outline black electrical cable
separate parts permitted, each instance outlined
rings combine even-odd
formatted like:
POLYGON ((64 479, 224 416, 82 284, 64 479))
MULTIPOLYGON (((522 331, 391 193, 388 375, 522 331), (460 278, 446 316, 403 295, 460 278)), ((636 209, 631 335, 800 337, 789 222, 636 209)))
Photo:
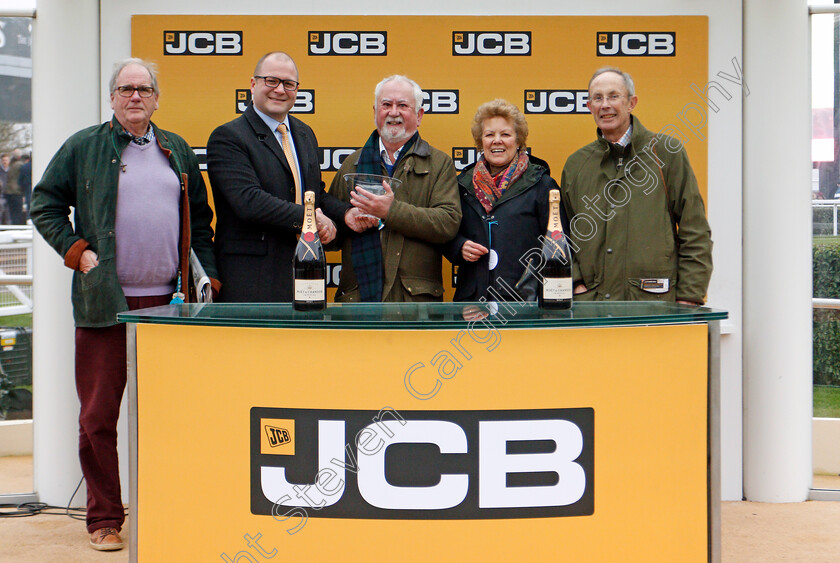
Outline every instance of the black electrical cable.
POLYGON ((0 504, 0 518, 24 517, 28 516, 32 516, 40 512, 40 508, 33 508, 26 505, 36 504, 34 503, 12 504, 4 504, 0 504))
POLYGON ((85 508, 73 508, 49 505, 45 503, 33 502, 28 503, 14 504, 0 504, 0 518, 23 517, 33 516, 41 514, 48 515, 67 515, 75 519, 80 519, 84 520, 85 508), (71 514, 71 512, 79 512, 82 516, 71 514))
POLYGON ((70 506, 84 479, 83 475, 73 493, 68 501, 66 509, 66 515, 73 519, 80 520, 86 520, 86 509, 77 508, 71 509, 70 506), (71 510, 77 512, 81 512, 80 516, 76 514, 71 514, 71 510))
POLYGON ((86 520, 86 508, 71 508, 71 504, 79 489, 85 477, 82 477, 70 498, 66 507, 49 505, 45 503, 36 502, 32 502, 17 504, 0 504, 0 518, 28 517, 41 514, 46 515, 65 515, 73 519, 84 521, 86 520))

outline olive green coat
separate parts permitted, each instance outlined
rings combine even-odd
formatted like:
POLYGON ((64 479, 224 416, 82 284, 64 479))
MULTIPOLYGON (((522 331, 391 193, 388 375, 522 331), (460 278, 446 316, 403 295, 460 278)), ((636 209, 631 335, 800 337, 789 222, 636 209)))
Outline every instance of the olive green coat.
MULTIPOLYGON (((395 199, 384 222, 385 226, 381 235, 383 262, 383 301, 395 302, 406 301, 441 301, 444 291, 442 280, 442 254, 438 245, 452 239, 458 230, 461 219, 461 210, 454 165, 451 158, 443 152, 432 147, 424 140, 418 139, 396 166, 393 177, 403 182, 395 191, 395 199)), ((342 265, 336 301, 360 301, 360 296, 351 258, 350 236, 342 241, 342 265)), ((330 194, 343 201, 349 201, 349 192, 343 175, 355 172, 361 153, 360 149, 346 158, 331 185, 330 194)), ((387 175, 383 165, 382 175, 387 175)))
POLYGON ((712 270, 712 242, 703 202, 684 147, 675 138, 655 134, 645 129, 637 118, 632 117, 631 141, 623 155, 622 165, 617 168, 617 149, 602 137, 577 151, 566 161, 561 180, 561 197, 571 223, 570 240, 573 244, 573 276, 575 285, 584 283, 588 292, 574 296, 580 300, 684 300, 700 303, 704 301, 712 270), (641 280, 646 278, 669 279, 670 290, 663 294, 643 290, 641 280))

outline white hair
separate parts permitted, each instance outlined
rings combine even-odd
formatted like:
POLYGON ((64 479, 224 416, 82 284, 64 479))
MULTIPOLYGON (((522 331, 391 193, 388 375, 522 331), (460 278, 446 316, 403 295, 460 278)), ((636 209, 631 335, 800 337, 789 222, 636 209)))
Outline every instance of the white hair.
POLYGON ((378 104, 381 91, 385 84, 394 81, 401 81, 411 86, 415 100, 415 112, 419 112, 422 106, 423 97, 423 93, 421 88, 415 81, 403 75, 393 75, 385 78, 376 85, 375 90, 374 108, 378 104))

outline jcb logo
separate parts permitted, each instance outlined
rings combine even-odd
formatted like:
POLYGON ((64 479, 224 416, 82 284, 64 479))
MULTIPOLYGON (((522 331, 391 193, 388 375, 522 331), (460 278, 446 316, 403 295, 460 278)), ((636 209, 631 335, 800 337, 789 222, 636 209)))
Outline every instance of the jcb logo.
POLYGON ((164 31, 164 55, 186 55, 241 56, 243 48, 243 31, 164 31))
POLYGON ((478 152, 476 148, 472 147, 452 147, 452 156, 455 167, 457 171, 462 171, 476 161, 478 152))
POLYGON ((320 156, 319 158, 321 172, 333 172, 339 169, 345 158, 359 148, 357 147, 319 147, 320 156))
MULTIPOLYGON (((477 159, 479 151, 474 147, 452 147, 452 157, 456 170, 460 172, 474 163, 477 159)), ((453 264, 453 286, 455 286, 455 270, 456 266, 453 264)), ((529 146, 525 148, 526 153, 530 154, 531 150, 529 146)))
POLYGON ((196 156, 198 160, 199 168, 200 171, 207 171, 206 152, 206 147, 191 147, 196 156))
POLYGON ((340 274, 342 267, 341 263, 326 263, 326 287, 331 288, 337 288, 339 284, 340 280, 340 274))
POLYGON ((314 89, 299 89, 296 95, 296 99, 294 104, 290 111, 292 113, 313 114, 315 113, 314 100, 314 89))
POLYGON ((312 56, 387 56, 387 31, 370 31, 366 32, 350 31, 309 31, 308 54, 312 56))
POLYGON ((452 56, 531 56, 531 32, 480 31, 453 31, 452 56))
POLYGON ((272 515, 302 508, 309 516, 337 518, 394 519, 461 519, 528 518, 591 515, 594 510, 594 410, 589 408, 487 411, 397 411, 387 408, 380 411, 257 408, 251 408, 251 511, 255 514, 272 515), (296 430, 294 455, 273 455, 259 450, 253 433, 260 432, 262 419, 293 420, 296 430))
POLYGON ((587 106, 588 90, 524 90, 524 106, 526 114, 582 114, 589 113, 587 106))
MULTIPOLYGON (((299 89, 296 94, 296 99, 294 104, 289 113, 311 114, 315 114, 314 101, 315 90, 311 89, 299 89)), ((237 89, 235 92, 235 110, 237 114, 244 113, 251 101, 252 96, 249 89, 237 89)))
POLYGON ((288 429, 265 425, 265 430, 270 446, 274 448, 291 442, 291 438, 288 429))
POLYGON ((295 420, 288 418, 263 418, 257 422, 262 429, 256 441, 259 445, 259 452, 264 455, 279 456, 295 456, 295 420))
POLYGON ((597 32, 597 39, 596 56, 675 56, 676 32, 597 32))
POLYGON ((430 114, 459 114, 459 90, 423 90, 423 102, 422 106, 425 113, 430 114))

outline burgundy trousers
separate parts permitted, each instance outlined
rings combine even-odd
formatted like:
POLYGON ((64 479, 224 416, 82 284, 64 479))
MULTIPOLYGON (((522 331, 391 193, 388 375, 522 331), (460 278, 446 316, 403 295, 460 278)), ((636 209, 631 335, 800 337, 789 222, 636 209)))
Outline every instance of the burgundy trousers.
MULTIPOLYGON (((76 328, 75 339, 75 374, 77 391, 81 406, 79 420, 79 456, 87 490, 87 509, 86 520, 88 533, 106 527, 120 529, 125 519, 121 495, 117 446, 117 424, 122 396, 127 382, 126 325, 119 324, 102 328, 76 328)), ((130 310, 169 304, 172 295, 143 297, 127 297, 130 310)))

